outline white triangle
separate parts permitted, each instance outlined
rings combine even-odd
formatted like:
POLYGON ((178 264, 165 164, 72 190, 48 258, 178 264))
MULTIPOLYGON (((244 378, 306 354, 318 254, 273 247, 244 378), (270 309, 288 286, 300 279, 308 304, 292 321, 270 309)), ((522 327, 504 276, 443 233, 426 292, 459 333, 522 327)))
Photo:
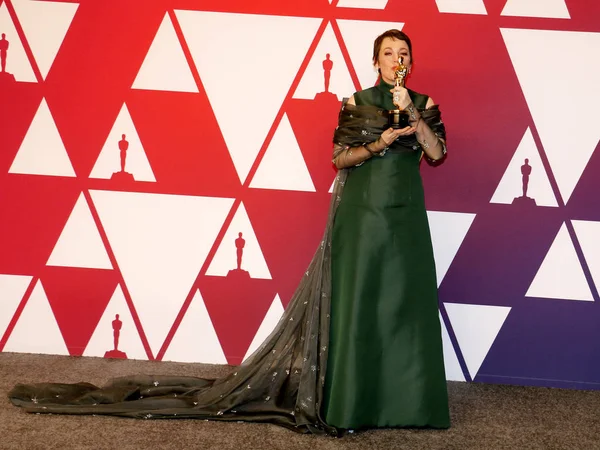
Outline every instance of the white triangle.
POLYGON ((600 288, 600 241, 597 236, 600 236, 600 222, 584 221, 574 221, 572 222, 586 261, 597 288, 600 288))
POLYGON ((26 0, 13 0, 12 2, 39 69, 43 78, 46 78, 60 48, 79 5, 75 3, 59 2, 45 2, 26 0))
POLYGON ((322 19, 312 18, 192 11, 176 11, 177 16, 229 151, 240 179, 244 181, 277 115, 317 31, 322 19), (223 30, 236 30, 224 34, 223 30))
POLYGON ((243 248, 241 269, 249 272, 251 278, 272 279, 271 275, 247 213, 243 204, 241 203, 205 275, 222 276, 227 276, 228 272, 237 268, 237 253, 236 242, 239 237, 239 233, 242 233, 242 239, 246 240, 243 248))
POLYGON ((19 318, 17 323, 9 337, 3 350, 5 352, 37 353, 48 354, 68 355, 69 353, 62 335, 55 318, 42 285, 40 281, 38 281, 19 318))
POLYGON ((119 113, 95 164, 89 178, 110 179, 113 174, 121 170, 120 143, 123 139, 128 143, 125 162, 125 171, 133 175, 134 179, 138 181, 155 182, 156 180, 152 169, 150 165, 138 134, 127 107, 125 103, 119 113))
POLYGON ((117 286, 82 355, 87 356, 104 357, 106 352, 114 349, 114 339, 113 322, 118 314, 121 325, 118 338, 117 349, 125 353, 128 359, 148 360, 148 357, 124 296, 121 286, 117 286))
POLYGON ((565 203, 568 201, 600 138, 600 129, 597 125, 600 120, 600 113, 596 106, 600 101, 600 89, 597 89, 597 75, 600 71, 600 58, 589 57, 600 53, 600 33, 520 29, 501 29, 510 56, 554 175, 565 203), (568 55, 568 67, 557 61, 557 55, 568 55), (566 111, 576 111, 577 120, 571 120, 566 111), (556 96, 556 88, 562 88, 559 100, 556 96))
POLYGON ((387 30, 392 29, 402 30, 404 22, 384 22, 353 20, 337 20, 338 25, 353 65, 360 83, 360 89, 365 89, 373 86, 377 82, 378 75, 373 65, 373 43, 377 37, 387 30))
POLYGON ((100 191, 90 192, 118 264, 154 354, 160 349, 208 254, 233 204, 233 199, 144 193, 100 191))
POLYGON ((202 363, 211 364, 228 364, 212 322, 200 292, 196 291, 195 295, 172 340, 162 360, 165 361, 172 361, 202 363))
POLYGON ((13 317, 15 312, 23 297, 30 283, 32 278, 31 276, 15 275, 0 274, 0 291, 1 295, 0 306, 0 339, 1 339, 13 317))
POLYGON ((448 332, 442 316, 439 314, 439 319, 441 324, 442 332, 443 351, 446 379, 449 381, 466 381, 448 332))
POLYGON ((436 0, 437 5, 440 13, 451 13, 468 14, 487 15, 487 11, 483 0, 436 0))
POLYGON ((330 24, 328 24, 294 94, 292 98, 313 100, 316 94, 323 92, 329 92, 337 95, 338 99, 351 96, 356 90, 353 82, 350 76, 336 37, 330 24), (332 64, 328 89, 329 90, 325 91, 325 74, 324 65, 328 55, 332 64))
POLYGON ((329 193, 333 193, 333 190, 335 186, 336 178, 334 178, 334 179, 331 186, 329 191, 327 192, 329 193))
POLYGON ((46 265, 53 266, 74 267, 100 269, 111 269, 113 268, 83 193, 82 193, 77 201, 46 265))
POLYGON ((385 9, 385 8, 389 0, 339 0, 337 7, 355 8, 372 9, 385 9))
POLYGON ((434 253, 438 287, 440 286, 473 221, 477 215, 466 213, 427 211, 428 218, 434 253))
POLYGON ((444 303, 452 327, 471 377, 474 380, 480 368, 505 321, 511 309, 510 307, 444 303))
POLYGON ((10 168, 9 173, 74 177, 75 173, 70 160, 45 99, 42 100, 15 158, 10 168))
POLYGON ((536 17, 541 18, 547 18, 570 19, 570 15, 565 0, 508 0, 505 5, 501 15, 506 16, 536 17))
POLYGON ((244 357, 244 361, 256 351, 272 332, 279 321, 284 312, 284 307, 277 293, 257 332, 244 357))
POLYGON ((7 8, 6 3, 3 2, 0 6, 0 33, 4 34, 9 46, 7 51, 6 66, 5 71, 14 76, 16 81, 31 82, 37 82, 35 75, 22 43, 7 8))
POLYGON ((139 89, 184 92, 198 92, 197 86, 168 13, 166 13, 133 84, 132 89, 139 89))
POLYGON ((588 301, 593 301, 593 297, 583 271, 579 260, 565 224, 563 223, 541 265, 527 292, 526 297, 546 298, 588 301))
POLYGON ((558 205, 530 129, 528 127, 506 170, 490 202, 502 204, 512 204, 515 198, 523 196, 523 183, 522 166, 528 164, 531 168, 527 191, 527 197, 533 198, 538 206, 558 207, 558 205))
POLYGON ((284 114, 255 175, 252 180, 250 187, 256 188, 303 191, 314 192, 316 191, 302 153, 286 113, 284 114))

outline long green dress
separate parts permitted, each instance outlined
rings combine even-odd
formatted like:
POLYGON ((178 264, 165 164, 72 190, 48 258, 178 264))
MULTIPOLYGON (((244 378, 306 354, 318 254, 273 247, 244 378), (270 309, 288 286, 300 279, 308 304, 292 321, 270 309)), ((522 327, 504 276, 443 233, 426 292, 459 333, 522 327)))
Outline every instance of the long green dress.
MULTIPOLYGON (((332 240, 332 278, 330 343, 323 411, 327 423, 338 428, 353 429, 372 427, 449 427, 449 412, 439 317, 435 266, 419 168, 421 147, 402 148, 392 145, 384 157, 374 157, 350 171, 334 221, 332 240)), ((375 87, 356 93, 354 97, 357 105, 371 105, 395 110, 389 90, 392 86, 382 83, 375 87)), ((428 96, 409 91, 416 108, 425 108, 428 96)))

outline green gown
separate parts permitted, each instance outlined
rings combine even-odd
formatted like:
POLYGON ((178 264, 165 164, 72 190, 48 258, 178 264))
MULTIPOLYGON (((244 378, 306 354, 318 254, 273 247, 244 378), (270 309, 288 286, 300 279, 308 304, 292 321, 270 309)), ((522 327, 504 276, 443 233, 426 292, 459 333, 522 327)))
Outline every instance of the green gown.
MULTIPOLYGON (((349 172, 333 226, 331 262, 332 274, 330 342, 324 398, 323 413, 327 424, 344 429, 380 427, 424 427, 447 428, 450 424, 438 305, 436 275, 419 165, 422 152, 420 147, 402 148, 392 145, 384 157, 374 157, 349 172)), ((375 87, 356 93, 354 97, 357 105, 372 105, 387 109, 394 109, 389 85, 382 83, 375 87)), ((428 96, 409 91, 416 108, 425 108, 428 96)))

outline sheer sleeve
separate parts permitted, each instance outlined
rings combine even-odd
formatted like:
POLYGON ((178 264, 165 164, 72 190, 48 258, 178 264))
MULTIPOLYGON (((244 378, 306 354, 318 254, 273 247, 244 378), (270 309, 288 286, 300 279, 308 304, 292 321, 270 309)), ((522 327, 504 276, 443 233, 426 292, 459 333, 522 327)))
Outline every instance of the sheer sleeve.
POLYGON ((424 151, 423 153, 428 162, 435 164, 439 164, 445 157, 447 153, 446 134, 445 124, 442 120, 439 105, 434 105, 424 110, 419 110, 421 117, 439 139, 442 146, 442 151, 443 157, 439 160, 434 160, 428 157, 424 151))

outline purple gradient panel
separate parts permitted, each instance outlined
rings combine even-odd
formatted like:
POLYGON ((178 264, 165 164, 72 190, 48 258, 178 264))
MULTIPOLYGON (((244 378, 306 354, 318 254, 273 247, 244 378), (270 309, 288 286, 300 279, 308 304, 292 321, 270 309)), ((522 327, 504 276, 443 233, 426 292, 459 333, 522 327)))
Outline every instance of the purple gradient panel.
POLYGON ((543 207, 522 207, 514 205, 502 205, 490 204, 475 219, 440 287, 440 297, 443 302, 511 306, 525 295, 564 220, 562 209, 543 207))
POLYGON ((572 219, 579 220, 589 220, 600 221, 600 144, 598 144, 579 181, 566 207, 569 215, 572 219))
POLYGON ((600 305, 590 302, 555 299, 519 298, 509 314, 500 332, 480 369, 474 381, 483 382, 508 383, 571 388, 600 389, 600 305))

